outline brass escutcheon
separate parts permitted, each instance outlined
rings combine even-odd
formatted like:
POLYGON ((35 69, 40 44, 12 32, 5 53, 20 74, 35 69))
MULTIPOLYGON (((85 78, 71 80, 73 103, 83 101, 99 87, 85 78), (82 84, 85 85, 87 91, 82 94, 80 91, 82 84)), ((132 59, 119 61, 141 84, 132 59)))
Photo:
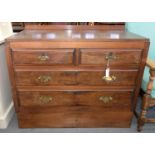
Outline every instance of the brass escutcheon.
POLYGON ((49 82, 51 80, 51 76, 42 75, 44 76, 39 76, 36 80, 41 83, 45 84, 49 82))
POLYGON ((108 52, 110 53, 106 54, 105 59, 108 60, 114 60, 118 59, 118 56, 114 55, 112 52, 108 52))
POLYGON ((110 103, 108 102, 112 101, 113 98, 110 96, 103 96, 99 97, 99 100, 106 104, 106 103, 110 103))
POLYGON ((39 99, 42 104, 46 104, 52 101, 52 97, 48 96, 40 96, 39 99))
POLYGON ((41 61, 46 61, 50 58, 49 57, 48 55, 43 55, 45 54, 38 56, 38 59, 41 61))

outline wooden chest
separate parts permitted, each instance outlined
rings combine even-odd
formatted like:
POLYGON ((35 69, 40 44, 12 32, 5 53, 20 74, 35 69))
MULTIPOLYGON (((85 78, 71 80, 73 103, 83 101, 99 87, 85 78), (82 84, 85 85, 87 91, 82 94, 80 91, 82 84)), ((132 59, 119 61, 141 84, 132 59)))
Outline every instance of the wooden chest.
POLYGON ((6 49, 7 59, 12 89, 14 103, 18 118, 19 127, 23 128, 72 127, 130 127, 131 122, 136 104, 141 82, 149 44, 149 40, 137 35, 121 30, 106 29, 100 26, 43 26, 33 27, 28 27, 23 31, 16 35, 11 37, 6 40, 6 49), (107 64, 110 68, 109 75, 110 79, 105 78, 105 73, 107 69, 107 64))

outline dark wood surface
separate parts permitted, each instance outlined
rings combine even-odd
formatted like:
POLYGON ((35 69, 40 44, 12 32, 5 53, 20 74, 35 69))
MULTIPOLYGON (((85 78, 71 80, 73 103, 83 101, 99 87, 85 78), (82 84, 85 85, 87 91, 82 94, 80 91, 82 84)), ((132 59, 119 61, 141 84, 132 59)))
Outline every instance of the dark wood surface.
POLYGON ((44 26, 49 25, 47 26, 54 25, 77 25, 75 26, 84 25, 92 25, 90 26, 96 25, 113 26, 115 27, 124 29, 125 27, 125 22, 12 22, 13 31, 15 32, 19 32, 25 29, 25 27, 29 26, 27 25, 32 26, 37 25, 37 27, 40 26, 44 26))
POLYGON ((132 112, 128 110, 118 110, 113 111, 109 110, 99 107, 79 106, 72 106, 68 107, 67 106, 63 107, 47 108, 44 109, 39 107, 37 108, 31 108, 31 110, 27 109, 21 109, 21 113, 18 113, 19 125, 19 127, 26 128, 32 128, 37 127, 41 128, 48 127, 46 128, 55 127, 84 127, 82 128, 95 127, 130 127, 131 122, 132 112))
POLYGON ((145 38, 143 37, 138 35, 121 29, 119 30, 116 26, 116 28, 111 27, 110 29, 109 26, 76 26, 68 25, 62 26, 64 25, 59 25, 57 26, 32 26, 34 27, 31 26, 16 35, 10 37, 6 40, 29 40, 29 39, 37 41, 42 40, 50 40, 54 41, 56 40, 61 41, 63 40, 68 41, 66 40, 72 41, 76 40, 77 41, 82 41, 80 40, 88 41, 101 40, 99 41, 106 40, 120 40, 124 39, 129 40, 133 39, 142 40, 145 38))
POLYGON ((105 67, 107 63, 107 60, 105 59, 109 52, 114 57, 116 57, 116 59, 112 59, 110 62, 110 66, 120 66, 121 64, 128 65, 139 65, 141 56, 141 50, 139 50, 133 49, 135 50, 129 49, 105 49, 81 49, 80 52, 80 64, 83 65, 101 65, 105 67), (98 61, 95 61, 96 60, 98 61))
POLYGON ((40 50, 25 50, 14 51, 13 54, 13 58, 14 62, 16 65, 31 64, 35 65, 39 64, 42 65, 44 64, 53 65, 51 64, 56 65, 63 64, 61 65, 69 64, 67 65, 73 64, 74 54, 74 50, 72 49, 53 49, 51 50, 44 49, 40 50), (45 60, 44 58, 45 56, 45 60), (46 58, 47 56, 47 60, 46 58))
POLYGON ((72 26, 53 26, 33 27, 31 26, 22 32, 14 36, 7 39, 7 44, 6 49, 8 65, 12 86, 13 96, 18 117, 20 127, 129 127, 132 119, 136 104, 141 82, 143 72, 149 45, 149 40, 134 34, 122 30, 117 31, 113 29, 105 27, 97 26, 92 27, 80 26, 79 28, 72 26), (112 81, 108 82, 104 80, 107 58, 110 54, 110 76, 116 76, 112 81), (73 36, 80 37, 81 38, 74 38, 73 36))
POLYGON ((79 70, 71 71, 64 71, 66 70, 58 71, 54 71, 51 69, 49 69, 49 71, 42 70, 38 68, 39 71, 31 71, 31 69, 28 70, 30 71, 19 71, 15 72, 16 81, 17 85, 22 86, 26 85, 35 86, 47 86, 54 85, 52 86, 77 85, 100 86, 104 87, 109 86, 133 86, 133 88, 135 87, 138 71, 136 70, 111 70, 111 75, 115 76, 117 78, 113 81, 108 83, 103 79, 105 73, 105 69, 100 70, 96 71, 90 71, 92 70, 86 71, 88 70, 82 71, 77 71, 79 70), (46 76, 50 78, 47 82, 44 82, 37 78, 44 78, 44 76, 46 76))
POLYGON ((106 108, 114 109, 118 109, 119 110, 121 108, 128 110, 131 106, 131 100, 132 92, 124 91, 110 91, 112 92, 101 91, 95 92, 97 91, 37 91, 29 92, 25 91, 21 91, 17 93, 19 94, 20 106, 26 107, 35 106, 45 107, 64 106, 98 106, 106 108), (108 98, 104 100, 101 99, 106 96, 108 98), (112 99, 108 100, 110 96, 111 98, 112 99))

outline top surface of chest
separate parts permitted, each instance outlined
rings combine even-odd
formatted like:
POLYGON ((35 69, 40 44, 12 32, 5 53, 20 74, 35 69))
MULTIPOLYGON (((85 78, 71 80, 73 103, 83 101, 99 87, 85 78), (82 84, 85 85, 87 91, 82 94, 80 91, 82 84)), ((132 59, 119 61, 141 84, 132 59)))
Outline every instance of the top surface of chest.
POLYGON ((105 41, 110 40, 110 41, 129 40, 144 40, 145 38, 136 34, 131 33, 124 30, 120 30, 113 28, 108 28, 108 29, 102 26, 103 27, 95 26, 97 27, 85 26, 66 26, 68 27, 62 26, 64 27, 56 26, 48 26, 44 27, 40 26, 42 27, 33 27, 27 28, 23 31, 15 35, 8 38, 8 40, 13 41, 22 41, 29 40, 38 41, 42 40, 55 41, 105 41))

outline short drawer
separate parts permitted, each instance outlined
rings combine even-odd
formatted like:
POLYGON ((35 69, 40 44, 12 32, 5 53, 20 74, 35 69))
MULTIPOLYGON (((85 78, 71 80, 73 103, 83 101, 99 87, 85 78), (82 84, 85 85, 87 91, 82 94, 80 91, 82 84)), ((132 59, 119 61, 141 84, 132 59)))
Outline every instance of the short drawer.
POLYGON ((116 109, 126 109, 130 110, 131 102, 132 92, 120 91, 20 91, 19 93, 18 91, 19 96, 19 100, 20 106, 28 107, 31 106, 45 106, 43 107, 52 106, 96 106, 100 106, 105 108, 116 109))
POLYGON ((19 101, 21 106, 56 106, 65 105, 69 106, 71 105, 75 105, 75 97, 74 92, 63 92, 59 91, 61 92, 54 91, 48 92, 50 91, 39 91, 35 92, 18 92, 19 96, 19 101))
POLYGON ((130 109, 131 103, 132 92, 120 91, 108 91, 104 90, 106 91, 82 91, 76 92, 76 99, 77 103, 75 104, 80 105, 96 106, 100 106, 105 108, 116 109, 130 109))
POLYGON ((138 66, 141 60, 141 54, 142 50, 136 49, 102 49, 81 49, 80 52, 79 64, 84 65, 99 65, 106 66, 108 58, 110 61, 110 66, 118 66, 120 65, 121 67, 127 65, 131 65, 138 66))
POLYGON ((53 65, 61 65, 65 64, 66 65, 73 64, 74 58, 74 49, 54 49, 46 50, 48 49, 40 50, 33 50, 29 49, 25 50, 24 49, 22 50, 17 50, 13 51, 13 61, 15 65, 19 65, 23 64, 27 65, 30 64, 42 65, 46 64, 53 65))
POLYGON ((59 85, 75 85, 77 84, 76 77, 76 73, 74 72, 57 71, 18 71, 15 73, 16 77, 16 81, 17 85, 22 86, 26 85, 37 86, 42 86, 59 85))
POLYGON ((138 71, 136 70, 111 70, 110 73, 110 77, 111 77, 108 81, 105 77, 105 70, 101 71, 85 71, 79 72, 77 80, 79 85, 83 85, 98 86, 130 86, 135 86, 138 73, 138 71))
POLYGON ((30 85, 33 86, 44 86, 42 85, 48 86, 52 85, 53 86, 58 85, 56 86, 67 85, 79 85, 98 86, 135 86, 138 72, 137 70, 111 70, 110 73, 111 80, 109 81, 108 81, 104 78, 105 74, 105 70, 82 71, 78 70, 74 71, 46 71, 40 70, 42 71, 17 71, 15 72, 17 85, 22 86, 30 85))

